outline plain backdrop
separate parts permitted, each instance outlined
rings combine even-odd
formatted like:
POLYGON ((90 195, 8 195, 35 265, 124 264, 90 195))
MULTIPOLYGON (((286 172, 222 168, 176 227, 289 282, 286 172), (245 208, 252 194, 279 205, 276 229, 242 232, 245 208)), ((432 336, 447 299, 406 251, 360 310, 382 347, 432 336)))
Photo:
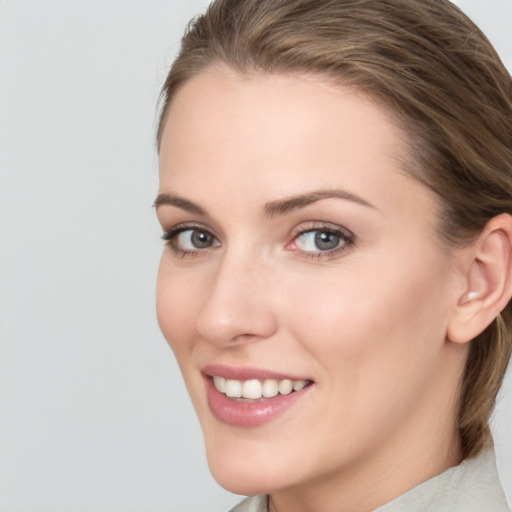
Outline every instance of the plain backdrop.
MULTIPOLYGON (((0 376, 0 511, 7 512, 181 512, 226 510, 240 499, 219 488, 208 473, 199 428, 171 352, 157 328, 154 309, 155 278, 162 241, 151 205, 157 189, 157 159, 153 143, 157 96, 187 20, 206 6, 206 0, 4 0, 0 2, 0 333, 1 337, 0 376)), ((512 70, 512 0, 462 0, 458 3, 484 29, 512 70)), ((512 496, 512 378, 509 371, 493 422, 502 478, 510 500, 512 496)))

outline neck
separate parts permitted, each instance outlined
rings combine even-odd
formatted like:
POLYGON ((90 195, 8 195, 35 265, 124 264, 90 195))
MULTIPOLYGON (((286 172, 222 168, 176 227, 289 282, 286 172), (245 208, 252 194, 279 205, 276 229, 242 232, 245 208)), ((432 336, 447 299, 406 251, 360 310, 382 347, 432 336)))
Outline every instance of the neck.
POLYGON ((433 450, 431 446, 422 446, 416 450, 409 446, 407 450, 403 450, 403 444, 400 448, 401 458, 397 457, 397 453, 392 446, 378 454, 373 453, 370 461, 362 461, 347 467, 343 474, 324 475, 308 485, 281 491, 271 495, 269 499, 269 508, 270 512, 347 512, 370 512, 394 499, 423 482, 460 463, 460 444, 456 433, 448 437, 433 450))

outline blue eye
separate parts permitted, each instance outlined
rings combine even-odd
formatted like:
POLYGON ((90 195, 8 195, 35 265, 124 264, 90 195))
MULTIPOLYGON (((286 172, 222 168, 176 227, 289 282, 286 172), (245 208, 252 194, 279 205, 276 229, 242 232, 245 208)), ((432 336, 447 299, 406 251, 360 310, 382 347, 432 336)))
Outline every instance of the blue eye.
POLYGON ((309 229, 301 232, 295 237, 294 242, 295 248, 304 253, 315 255, 326 255, 336 254, 344 249, 353 243, 353 235, 342 228, 327 228, 323 228, 309 229))
POLYGON ((317 251, 328 251, 336 249, 342 241, 341 237, 337 234, 326 231, 314 230, 302 234, 297 237, 296 242, 298 248, 306 252, 317 251))
POLYGON ((213 247, 220 246, 220 243, 214 235, 205 229, 198 227, 194 228, 190 227, 177 227, 165 233, 162 238, 169 242, 170 247, 178 254, 183 255, 190 254, 194 254, 200 251, 206 250, 213 247))

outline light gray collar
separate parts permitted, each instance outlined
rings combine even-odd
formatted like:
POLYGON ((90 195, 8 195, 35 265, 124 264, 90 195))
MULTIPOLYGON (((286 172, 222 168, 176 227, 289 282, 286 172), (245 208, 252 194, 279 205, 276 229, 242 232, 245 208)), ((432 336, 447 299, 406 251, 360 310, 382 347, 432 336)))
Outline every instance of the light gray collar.
POLYGON ((410 490, 386 505, 378 508, 375 512, 494 512, 510 512, 507 503, 498 475, 493 447, 489 447, 481 452, 477 457, 469 459, 410 490))

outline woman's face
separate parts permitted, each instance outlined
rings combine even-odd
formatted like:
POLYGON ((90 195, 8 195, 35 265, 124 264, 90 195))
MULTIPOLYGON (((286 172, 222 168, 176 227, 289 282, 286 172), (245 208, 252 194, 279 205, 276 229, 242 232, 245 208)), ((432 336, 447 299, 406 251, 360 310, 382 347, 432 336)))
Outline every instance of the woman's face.
POLYGON ((242 494, 270 492, 363 474, 383 476, 393 459, 395 474, 403 460, 426 460, 442 432, 451 434, 458 374, 462 359, 458 350, 444 338, 461 284, 454 257, 440 246, 435 230, 435 200, 428 189, 404 173, 398 162, 407 160, 399 131, 379 105, 354 91, 311 76, 242 75, 218 66, 190 80, 174 97, 164 129, 160 155, 160 186, 156 210, 167 240, 159 269, 157 303, 159 324, 176 356, 203 429, 211 471, 223 487, 242 494))

